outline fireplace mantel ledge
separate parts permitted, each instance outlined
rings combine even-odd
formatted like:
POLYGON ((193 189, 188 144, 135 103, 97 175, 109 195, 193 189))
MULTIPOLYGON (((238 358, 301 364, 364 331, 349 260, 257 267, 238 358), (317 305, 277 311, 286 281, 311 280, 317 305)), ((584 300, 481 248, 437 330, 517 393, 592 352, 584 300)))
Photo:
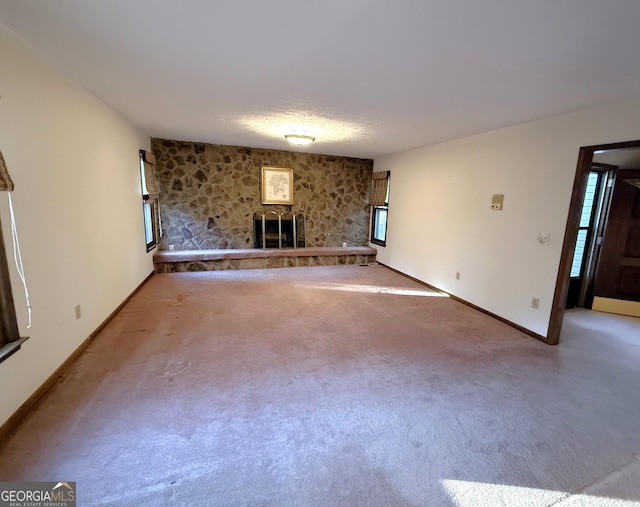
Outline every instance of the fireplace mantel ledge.
POLYGON ((333 256, 356 255, 376 255, 377 251, 373 248, 369 246, 354 246, 352 247, 323 247, 288 249, 220 249, 198 250, 183 250, 177 251, 161 250, 156 252, 153 257, 154 263, 182 262, 241 259, 279 257, 310 257, 333 256))

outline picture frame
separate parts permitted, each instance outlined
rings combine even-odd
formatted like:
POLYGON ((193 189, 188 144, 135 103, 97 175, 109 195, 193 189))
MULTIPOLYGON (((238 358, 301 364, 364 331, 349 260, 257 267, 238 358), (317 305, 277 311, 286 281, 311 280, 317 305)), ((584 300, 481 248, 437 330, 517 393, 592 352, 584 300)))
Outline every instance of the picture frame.
POLYGON ((276 204, 293 205, 293 168, 281 167, 261 166, 261 196, 262 204, 276 204))

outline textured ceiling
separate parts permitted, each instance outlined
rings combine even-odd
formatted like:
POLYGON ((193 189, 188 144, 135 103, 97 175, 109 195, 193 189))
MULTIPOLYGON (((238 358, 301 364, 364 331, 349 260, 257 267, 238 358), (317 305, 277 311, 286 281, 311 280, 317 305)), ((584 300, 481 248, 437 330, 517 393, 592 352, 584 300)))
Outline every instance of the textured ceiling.
POLYGON ((256 147, 291 149, 282 136, 291 128, 316 136, 318 141, 303 151, 371 158, 545 117, 640 95, 640 0, 405 0, 323 0, 317 3, 288 0, 0 0, 0 21, 49 58, 59 68, 154 137, 256 147))

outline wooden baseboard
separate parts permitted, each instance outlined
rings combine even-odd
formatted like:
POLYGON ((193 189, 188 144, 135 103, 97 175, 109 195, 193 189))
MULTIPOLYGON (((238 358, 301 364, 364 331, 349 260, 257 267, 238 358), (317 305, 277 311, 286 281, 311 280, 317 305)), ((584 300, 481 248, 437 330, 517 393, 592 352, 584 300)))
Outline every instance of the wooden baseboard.
POLYGON ((396 269, 379 262, 377 263, 391 270, 422 285, 431 289, 447 295, 450 298, 474 309, 508 325, 527 335, 532 337, 546 344, 552 345, 555 343, 550 343, 544 336, 527 329, 511 321, 478 306, 450 293, 400 271, 396 269))
POLYGON ((24 419, 37 405, 39 401, 61 376, 65 374, 70 367, 100 333, 118 313, 131 299, 148 281, 154 274, 152 271, 125 299, 71 354, 45 381, 9 418, 0 428, 0 442, 7 438, 20 424, 24 419))

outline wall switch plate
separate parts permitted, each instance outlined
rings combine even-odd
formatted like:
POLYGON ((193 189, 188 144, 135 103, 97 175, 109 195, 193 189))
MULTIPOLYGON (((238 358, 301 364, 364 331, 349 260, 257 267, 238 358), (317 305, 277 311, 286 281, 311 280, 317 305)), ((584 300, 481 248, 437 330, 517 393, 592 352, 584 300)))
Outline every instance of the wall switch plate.
POLYGON ((342 247, 347 247, 347 243, 345 242, 343 242, 342 245, 342 247))
POLYGON ((460 272, 456 272, 455 278, 457 279, 455 280, 460 280, 461 274, 460 272))
POLYGON ((532 296, 531 303, 531 308, 535 309, 539 309, 539 298, 533 297, 532 296))
POLYGON ((81 317, 81 307, 80 305, 76 305, 75 308, 75 316, 76 320, 80 319, 81 317))
POLYGON ((547 231, 547 233, 539 232, 537 236, 537 242, 542 245, 548 245, 550 240, 550 235, 547 231))
POLYGON ((494 210, 502 210, 503 208, 504 194, 493 194, 492 198, 491 209, 494 210))

